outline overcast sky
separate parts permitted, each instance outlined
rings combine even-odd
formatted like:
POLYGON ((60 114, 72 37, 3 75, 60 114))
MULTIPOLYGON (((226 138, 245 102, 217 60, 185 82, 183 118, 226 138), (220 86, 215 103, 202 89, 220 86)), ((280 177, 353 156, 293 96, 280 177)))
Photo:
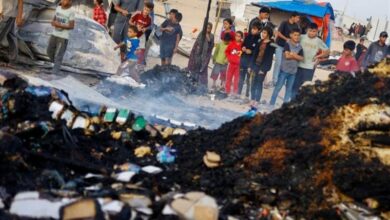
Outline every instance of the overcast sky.
POLYGON ((323 1, 330 2, 332 5, 334 9, 340 10, 344 10, 345 7, 348 2, 348 6, 346 9, 346 14, 355 17, 359 19, 365 19, 371 16, 375 18, 385 18, 387 14, 388 20, 390 17, 390 0, 320 0, 318 1, 323 1))

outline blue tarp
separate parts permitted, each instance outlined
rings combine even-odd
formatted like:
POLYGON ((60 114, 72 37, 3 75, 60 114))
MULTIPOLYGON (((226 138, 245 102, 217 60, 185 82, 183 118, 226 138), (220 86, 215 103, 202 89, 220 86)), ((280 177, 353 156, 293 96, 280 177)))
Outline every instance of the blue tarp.
POLYGON ((330 14, 330 19, 333 20, 335 19, 333 9, 330 3, 326 3, 322 4, 315 2, 309 2, 302 0, 291 0, 289 1, 281 1, 269 2, 261 1, 257 3, 251 3, 254 5, 261 6, 259 7, 264 6, 290 12, 297 12, 299 13, 317 17, 323 17, 328 14, 330 14))

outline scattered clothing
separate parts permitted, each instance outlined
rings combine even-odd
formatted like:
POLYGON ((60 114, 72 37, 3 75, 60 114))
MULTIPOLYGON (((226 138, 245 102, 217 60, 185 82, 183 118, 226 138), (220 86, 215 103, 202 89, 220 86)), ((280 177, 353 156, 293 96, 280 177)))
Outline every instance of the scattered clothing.
POLYGON ((98 5, 100 6, 95 6, 94 10, 93 11, 93 19, 97 22, 103 26, 105 26, 107 21, 107 15, 103 7, 103 5, 98 5))
POLYGON ((387 53, 387 49, 388 49, 386 45, 380 45, 379 41, 378 41, 371 43, 367 51, 362 64, 364 68, 367 68, 369 66, 381 61, 381 60, 385 58, 387 53))
POLYGON ((336 64, 336 69, 337 71, 346 72, 355 72, 359 71, 359 66, 355 58, 356 57, 351 56, 347 57, 346 56, 342 56, 338 61, 337 66, 336 64))

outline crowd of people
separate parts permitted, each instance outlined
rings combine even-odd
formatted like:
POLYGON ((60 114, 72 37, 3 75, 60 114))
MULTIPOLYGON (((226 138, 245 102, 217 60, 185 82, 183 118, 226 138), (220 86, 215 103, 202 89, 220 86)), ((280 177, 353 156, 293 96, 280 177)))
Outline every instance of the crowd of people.
MULTIPOLYGON (((214 65, 211 73, 212 89, 222 88, 227 95, 235 99, 241 98, 242 90, 246 84, 244 98, 251 101, 252 105, 257 106, 261 99, 264 82, 267 74, 273 67, 272 80, 267 86, 274 89, 269 104, 274 105, 281 89, 285 86, 284 102, 288 102, 295 98, 300 87, 307 81, 312 81, 317 64, 329 56, 330 50, 318 35, 319 27, 314 23, 307 24, 302 29, 301 20, 301 15, 294 13, 276 29, 274 24, 270 20, 270 8, 262 7, 259 11, 259 15, 251 20, 248 27, 243 31, 237 30, 232 18, 224 18, 219 40, 212 33, 213 23, 207 23, 206 33, 200 33, 192 49, 188 65, 189 71, 196 76, 202 90, 208 92, 208 66, 211 59, 214 65)), ((112 38, 117 44, 116 49, 120 49, 122 65, 126 65, 132 74, 132 68, 137 65, 145 65, 145 47, 152 29, 154 4, 152 0, 113 0, 113 9, 117 14, 113 24, 112 38)), ((337 64, 336 69, 340 71, 353 73, 379 61, 390 54, 390 50, 386 43, 388 36, 387 32, 381 32, 379 40, 372 43, 367 49, 364 45, 364 38, 361 38, 358 45, 353 41, 345 41, 343 53, 337 64)), ((68 43, 70 32, 75 26, 75 13, 72 7, 72 0, 61 0, 55 11, 55 15, 51 23, 53 30, 48 43, 47 54, 54 64, 53 73, 59 72, 68 43)), ((160 56, 162 65, 171 65, 174 53, 178 51, 178 46, 183 34, 180 23, 183 16, 178 10, 172 9, 169 13, 167 19, 156 29, 156 35, 160 40, 160 56)), ((6 38, 10 44, 9 62, 16 60, 17 52, 17 40, 15 34, 15 25, 22 26, 23 0, 12 1, 0 0, 0 23, 1 27, 0 40, 6 38)), ((109 30, 108 17, 103 7, 103 0, 94 0, 93 19, 109 30)), ((139 78, 135 73, 132 77, 137 81, 139 78)))
MULTIPOLYGON (((300 22, 303 17, 297 13, 292 13, 288 19, 280 24, 277 28, 270 20, 270 8, 263 7, 259 11, 259 15, 251 20, 248 27, 243 32, 233 30, 234 24, 230 18, 224 19, 219 41, 215 45, 214 54, 211 48, 214 42, 209 41, 215 37, 211 35, 212 23, 208 27, 207 37, 209 43, 203 44, 207 53, 200 53, 203 49, 199 47, 200 34, 191 53, 189 64, 189 70, 195 74, 199 74, 199 83, 207 89, 207 65, 211 59, 214 65, 211 72, 212 90, 222 90, 233 99, 245 98, 254 106, 258 106, 262 97, 263 85, 274 89, 268 104, 274 106, 281 89, 285 87, 283 102, 288 102, 295 98, 301 86, 307 81, 312 81, 317 65, 329 57, 330 49, 319 36, 319 27, 314 23, 306 24, 304 29, 300 22), (264 82, 267 74, 273 67, 272 80, 268 85, 264 82), (196 59, 200 60, 203 65, 202 72, 193 67, 196 59), (242 95, 245 84, 247 89, 242 95), (199 54, 205 55, 199 58, 199 54)), ((387 33, 382 32, 378 41, 372 43, 368 48, 364 46, 364 38, 361 38, 358 45, 352 40, 344 42, 342 55, 337 63, 336 68, 339 72, 344 72, 353 74, 381 60, 390 54, 390 47, 386 45, 387 33)))
POLYGON ((353 37, 359 38, 367 35, 370 30, 369 27, 366 26, 359 23, 358 24, 354 23, 352 23, 348 31, 348 35, 351 36, 355 36, 353 37))
MULTIPOLYGON (((276 31, 274 31, 275 26, 270 20, 270 8, 263 7, 259 11, 259 15, 250 21, 247 33, 232 30, 232 20, 228 18, 223 20, 223 27, 220 40, 215 47, 214 54, 211 55, 211 49, 204 57, 202 63, 207 64, 209 59, 212 59, 214 66, 211 73, 211 78, 213 81, 212 89, 218 89, 217 80, 220 80, 219 87, 223 89, 228 95, 234 99, 239 99, 245 84, 246 88, 244 98, 250 100, 252 105, 257 106, 260 102, 263 90, 263 86, 267 73, 274 67, 272 81, 268 87, 274 87, 272 98, 268 101, 271 105, 275 105, 278 94, 284 85, 286 85, 286 89, 284 101, 287 102, 294 98, 302 84, 306 81, 311 81, 313 78, 315 67, 319 60, 325 58, 329 55, 329 49, 326 45, 318 36, 319 27, 313 23, 308 25, 307 30, 302 30, 299 24, 300 17, 297 13, 293 13, 288 20, 281 23, 276 31), (302 35, 303 32, 308 34, 302 35)), ((190 57, 190 64, 198 52, 200 50, 194 47, 193 52, 190 57)), ((203 80, 199 82, 207 87, 207 80, 203 80)), ((207 76, 207 72, 197 72, 203 76, 207 76)), ((190 72, 194 68, 189 68, 190 72)))

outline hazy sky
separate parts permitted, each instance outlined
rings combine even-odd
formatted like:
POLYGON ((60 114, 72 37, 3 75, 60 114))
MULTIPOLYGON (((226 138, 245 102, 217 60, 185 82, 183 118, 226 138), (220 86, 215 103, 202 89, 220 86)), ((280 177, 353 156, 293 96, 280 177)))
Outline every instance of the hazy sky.
POLYGON ((334 9, 340 10, 342 11, 345 7, 348 2, 348 6, 346 9, 346 14, 355 17, 359 19, 364 19, 369 17, 372 16, 375 18, 385 18, 387 14, 388 19, 390 19, 390 0, 320 0, 318 1, 323 1, 330 2, 332 5, 334 9))

